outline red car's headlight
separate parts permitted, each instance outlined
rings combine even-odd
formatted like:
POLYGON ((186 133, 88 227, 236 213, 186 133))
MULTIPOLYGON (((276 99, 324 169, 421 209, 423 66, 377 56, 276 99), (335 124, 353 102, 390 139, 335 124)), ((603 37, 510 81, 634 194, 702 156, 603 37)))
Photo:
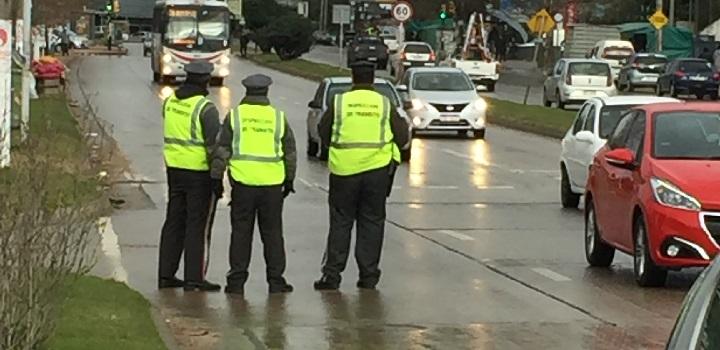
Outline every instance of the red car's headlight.
POLYGON ((650 182, 652 187, 655 199, 661 204, 669 207, 693 211, 701 211, 701 206, 698 200, 691 196, 685 193, 676 186, 668 181, 653 177, 650 182))

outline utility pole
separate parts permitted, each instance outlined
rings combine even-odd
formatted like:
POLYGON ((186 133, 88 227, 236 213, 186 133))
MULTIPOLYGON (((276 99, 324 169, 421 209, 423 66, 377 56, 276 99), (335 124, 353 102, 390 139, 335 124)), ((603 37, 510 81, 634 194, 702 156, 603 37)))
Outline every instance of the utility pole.
POLYGON ((23 0, 23 48, 25 59, 25 63, 23 69, 22 89, 21 100, 21 141, 23 142, 27 140, 30 122, 30 94, 31 84, 33 77, 31 71, 32 51, 33 53, 32 40, 31 36, 32 32, 31 14, 32 8, 32 0, 23 0))
POLYGON ((670 1, 669 10, 669 24, 672 26, 676 25, 675 24, 675 0, 668 0, 670 1))

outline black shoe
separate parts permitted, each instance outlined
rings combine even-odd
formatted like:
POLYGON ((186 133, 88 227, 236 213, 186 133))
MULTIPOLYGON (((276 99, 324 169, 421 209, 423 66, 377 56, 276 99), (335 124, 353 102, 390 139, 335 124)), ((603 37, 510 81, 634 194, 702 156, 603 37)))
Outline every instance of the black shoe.
POLYGON ((361 289, 374 290, 376 290, 376 287, 377 283, 375 283, 364 281, 363 282, 362 280, 357 282, 357 287, 361 289))
POLYGON ((331 280, 328 276, 324 276, 319 280, 314 282, 314 289, 319 291, 326 290, 338 290, 339 288, 339 282, 335 282, 331 280))
POLYGON ((277 286, 278 287, 273 286, 269 287, 269 294, 271 294, 290 293, 294 291, 294 287, 291 285, 287 283, 283 284, 285 285, 277 286))
POLYGON ((220 290, 222 286, 206 281, 201 282, 186 282, 184 286, 184 291, 196 291, 215 292, 220 290))
POLYGON ((158 282, 158 289, 164 289, 179 288, 184 286, 184 281, 174 277, 170 278, 160 278, 158 282))
POLYGON ((235 286, 227 285, 224 290, 225 293, 228 294, 240 295, 244 295, 244 287, 240 286, 235 286))

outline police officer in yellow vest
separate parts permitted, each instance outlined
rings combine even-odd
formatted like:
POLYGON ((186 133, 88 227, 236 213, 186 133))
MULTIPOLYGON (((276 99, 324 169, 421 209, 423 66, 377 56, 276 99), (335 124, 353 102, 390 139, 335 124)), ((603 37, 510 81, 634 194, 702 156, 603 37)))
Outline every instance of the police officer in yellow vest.
POLYGON ((220 127, 219 114, 214 104, 206 97, 209 93, 207 88, 213 66, 205 61, 186 64, 187 79, 183 85, 176 90, 174 94, 165 100, 163 108, 164 126, 164 155, 167 171, 167 181, 169 189, 169 198, 165 223, 162 229, 159 253, 159 288, 174 288, 183 287, 187 291, 216 291, 220 289, 219 285, 208 282, 205 278, 209 254, 209 238, 217 199, 222 195, 222 173, 220 178, 211 179, 210 164, 211 155, 216 150, 216 141, 220 127), (175 277, 182 253, 184 253, 184 281, 175 277))
POLYGON ((339 288, 342 273, 346 266, 350 248, 352 227, 356 226, 356 243, 355 256, 360 274, 357 286, 364 289, 374 289, 380 278, 379 264, 384 236, 384 223, 386 216, 386 201, 396 166, 400 161, 400 148, 408 142, 408 126, 405 120, 399 116, 396 108, 388 98, 373 89, 375 67, 374 63, 359 61, 352 66, 353 86, 351 91, 336 96, 334 102, 323 116, 319 126, 319 132, 324 144, 330 145, 329 168, 331 173, 329 183, 330 229, 326 248, 323 259, 322 276, 313 286, 318 290, 334 290, 339 288))
POLYGON ((244 294, 244 286, 249 276, 248 269, 250 263, 252 242, 255 223, 257 217, 260 234, 264 247, 264 256, 266 264, 266 279, 269 286, 269 294, 293 292, 293 288, 283 277, 286 266, 286 257, 284 245, 282 215, 284 199, 291 193, 295 192, 293 183, 296 171, 296 146, 293 134, 284 113, 272 106, 267 96, 272 80, 267 76, 258 74, 246 78, 242 82, 248 92, 240 104, 230 112, 226 118, 220 138, 220 159, 229 159, 229 170, 232 188, 231 215, 232 230, 230 252, 230 270, 227 275, 227 285, 224 291, 229 294, 244 294))

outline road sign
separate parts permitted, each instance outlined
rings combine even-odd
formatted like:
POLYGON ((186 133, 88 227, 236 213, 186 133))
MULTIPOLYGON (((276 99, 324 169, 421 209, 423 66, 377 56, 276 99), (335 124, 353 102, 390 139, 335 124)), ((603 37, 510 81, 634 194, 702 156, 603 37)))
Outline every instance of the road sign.
POLYGON ((392 9, 392 15, 397 21, 404 22, 413 17, 414 11, 412 6, 409 2, 405 1, 399 1, 395 3, 392 9))
POLYGON ((552 31, 556 24, 551 15, 544 9, 534 15, 527 23, 529 29, 533 32, 541 34, 546 33, 552 31))
POLYGON ((332 22, 334 24, 349 24, 350 20, 350 14, 351 10, 350 5, 333 5, 333 9, 332 22))
POLYGON ((662 29, 663 27, 667 25, 669 20, 664 14, 661 9, 658 9, 653 15, 648 18, 649 22, 658 30, 662 29))

